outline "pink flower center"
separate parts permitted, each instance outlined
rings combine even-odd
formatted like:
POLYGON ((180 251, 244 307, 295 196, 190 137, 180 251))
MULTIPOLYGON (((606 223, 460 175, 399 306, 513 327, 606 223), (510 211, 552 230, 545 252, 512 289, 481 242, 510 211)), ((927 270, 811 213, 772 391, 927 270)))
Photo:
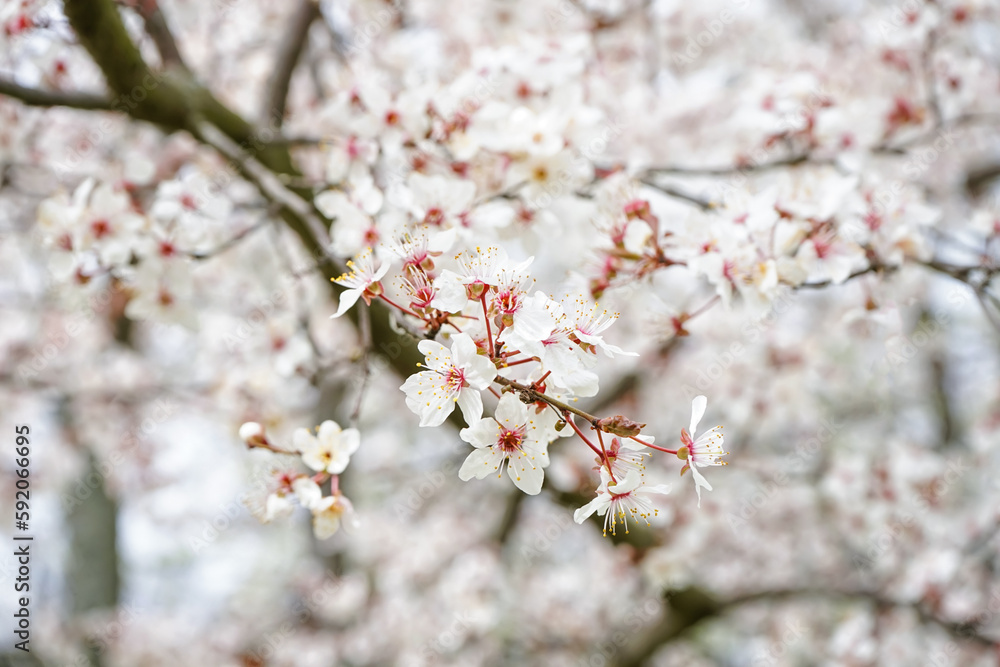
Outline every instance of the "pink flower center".
POLYGON ((435 226, 439 226, 443 224, 444 216, 443 210, 437 207, 433 207, 428 210, 423 221, 426 224, 435 226))
POLYGON ((521 304, 521 296, 517 291, 508 288, 501 291, 497 294, 495 301, 496 306, 502 313, 513 314, 518 310, 521 304))
POLYGON ((109 222, 105 219, 99 219, 91 222, 91 229, 93 234, 96 239, 100 239, 111 234, 111 227, 109 222))
POLYGON ((162 287, 159 291, 158 298, 159 303, 164 307, 169 307, 173 304, 175 299, 171 293, 162 287))
POLYGON ((445 384, 450 392, 457 392, 467 385, 464 376, 464 370, 454 366, 449 369, 445 375, 445 384))
POLYGON ((523 442, 524 432, 524 426, 514 430, 503 429, 498 441, 498 444, 502 451, 508 454, 514 453, 520 450, 523 442))

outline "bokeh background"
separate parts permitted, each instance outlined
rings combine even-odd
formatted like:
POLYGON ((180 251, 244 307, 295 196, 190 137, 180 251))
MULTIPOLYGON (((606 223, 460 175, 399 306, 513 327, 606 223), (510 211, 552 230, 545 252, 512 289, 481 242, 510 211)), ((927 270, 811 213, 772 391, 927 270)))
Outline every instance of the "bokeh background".
MULTIPOLYGON (((0 623, 4 665, 594 665, 1000 665, 1000 313, 993 295, 1000 229, 1000 5, 992 0, 873 2, 822 0, 335 1, 1 1, 0 6, 0 428, 0 516, 13 517, 13 424, 31 424, 32 651, 20 653, 0 623), (696 393, 709 396, 708 423, 725 425, 729 466, 706 471, 714 487, 698 509, 693 486, 666 454, 653 456, 649 474, 673 486, 652 526, 605 538, 597 521, 574 524, 572 511, 593 497, 593 455, 569 438, 555 443, 543 493, 528 498, 504 480, 459 481, 457 472, 469 449, 451 426, 420 430, 399 389, 416 341, 390 326, 385 311, 337 321, 329 271, 365 244, 368 223, 338 218, 329 241, 312 248, 276 202, 261 195, 260 176, 226 154, 240 143, 287 189, 317 193, 369 167, 389 203, 420 152, 448 152, 453 174, 488 181, 496 163, 475 157, 519 128, 474 114, 494 99, 560 118, 545 128, 573 149, 591 175, 623 164, 678 248, 726 247, 737 227, 786 220, 868 226, 878 203, 890 235, 859 276, 836 266, 797 283, 711 308, 678 329, 677 318, 711 301, 719 284, 703 272, 663 269, 601 288, 601 304, 622 313, 607 339, 641 356, 600 361, 601 393, 580 403, 593 413, 634 416, 665 445, 677 441, 696 393), (246 447, 236 434, 243 421, 259 421, 279 441, 328 418, 358 427, 363 443, 340 483, 357 510, 359 527, 315 540, 306 511, 267 524, 257 521, 278 457, 246 447), (506 129, 431 141, 418 129, 429 103, 506 129), (92 227, 100 189, 118 226, 109 237, 92 227), (196 137, 199 118, 222 129, 222 140, 196 137), (146 261, 167 243, 170 261, 146 261), (64 247, 81 233, 89 246, 64 247)), ((464 242, 502 245, 516 258, 531 256, 539 290, 599 284, 606 231, 594 222, 594 192, 539 187, 533 215, 497 223, 484 214, 464 228, 464 242)), ((15 564, 7 549, 0 559, 0 616, 13 626, 15 564)), ((11 544, 12 523, 2 520, 0 538, 11 544)))

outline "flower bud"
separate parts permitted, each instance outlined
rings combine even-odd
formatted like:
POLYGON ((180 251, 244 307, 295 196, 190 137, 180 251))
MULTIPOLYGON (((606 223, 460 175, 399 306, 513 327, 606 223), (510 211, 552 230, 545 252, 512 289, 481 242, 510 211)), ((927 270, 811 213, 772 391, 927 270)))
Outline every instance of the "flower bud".
POLYGON ((621 415, 599 419, 596 426, 605 432, 620 436, 627 437, 637 436, 646 425, 638 423, 621 415))
POLYGON ((264 428, 258 422, 247 422, 242 424, 239 430, 239 436, 245 443, 249 447, 258 447, 267 445, 267 440, 264 432, 264 428))
POLYGON ((467 297, 471 300, 479 300, 482 295, 485 291, 486 285, 480 282, 476 282, 466 286, 467 297))

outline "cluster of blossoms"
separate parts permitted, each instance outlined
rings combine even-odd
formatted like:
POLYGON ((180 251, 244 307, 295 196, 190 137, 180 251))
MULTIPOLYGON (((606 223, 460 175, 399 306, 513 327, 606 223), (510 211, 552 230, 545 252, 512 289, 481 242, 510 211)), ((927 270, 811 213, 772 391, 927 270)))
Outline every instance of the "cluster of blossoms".
POLYGON ((207 258, 232 238, 231 226, 242 227, 237 236, 244 234, 255 224, 234 211, 233 202, 219 192, 200 170, 188 170, 151 188, 155 167, 150 161, 139 161, 117 181, 85 179, 70 193, 61 191, 39 203, 37 217, 41 240, 50 249, 49 266, 54 278, 79 287, 106 277, 114 281, 127 296, 124 312, 129 318, 184 326, 192 330, 198 327, 193 269, 196 260, 207 258))
POLYGON ((998 348, 1000 252, 999 0, 860 2, 507 0, 324 3, 306 34, 294 26, 321 3, 211 3, 24 0, 0 7, 0 210, 2 400, 9 419, 49 415, 37 492, 44 502, 67 486, 118 530, 120 552, 68 509, 58 532, 103 558, 76 559, 72 571, 117 561, 126 577, 121 599, 149 599, 150 607, 121 625, 52 605, 39 658, 63 665, 101 645, 106 664, 489 664, 524 661, 564 666, 644 654, 658 664, 994 664, 996 655, 1000 532, 998 348), (242 155, 145 121, 163 96, 107 76, 107 92, 83 47, 105 51, 135 38, 143 58, 164 45, 163 35, 139 34, 172 27, 177 50, 148 65, 181 113, 214 99, 262 112, 242 155), (245 488, 245 456, 201 424, 245 422, 243 440, 277 468, 252 511, 266 522, 303 507, 320 538, 355 522, 346 493, 374 527, 343 543, 321 545, 290 523, 262 532, 243 523, 193 557, 182 548, 214 499, 245 488), (362 301, 388 303, 399 338, 388 338, 381 303, 358 338, 401 374, 366 373, 354 417, 366 440, 332 423, 292 432, 331 390, 359 379, 370 354, 356 354, 345 314, 362 301), (693 632, 664 617, 661 599, 688 589, 720 602, 693 632), (660 513, 659 526, 625 549, 569 524, 565 503, 618 535, 660 513), (114 5, 129 35, 80 36, 65 14, 75 5, 77 16, 114 5), (701 493, 717 486, 697 520, 690 488, 664 499, 662 449, 701 493), (727 440, 741 464, 721 485, 722 429, 698 430, 708 405, 725 405, 727 440), (30 108, 13 98, 31 87, 27 102, 114 100, 115 113, 30 108), (156 431, 149 403, 163 395, 187 397, 171 424, 156 431), (302 46, 281 112, 272 104, 277 82, 290 45, 302 46), (349 260, 337 304, 327 302, 329 267, 349 260), (120 299, 76 313, 77 299, 106 287, 120 299), (309 214, 309 225, 287 225, 292 194, 309 214), (413 365, 401 331, 420 341, 422 368, 413 365), (463 463, 450 461, 442 437, 464 446, 463 463), (91 482, 100 478, 116 503, 102 503, 91 482), (384 409, 404 395, 414 414, 384 409), (316 585, 336 550, 336 576, 316 585), (212 632, 188 622, 210 610, 212 632), (611 343, 644 355, 639 365, 611 343), (693 397, 690 425, 679 413, 693 397))
MULTIPOLYGON (((557 300, 541 291, 532 291, 534 282, 528 273, 532 258, 516 263, 498 246, 463 252, 442 270, 427 251, 427 242, 408 239, 392 246, 396 258, 377 261, 369 249, 350 263, 352 271, 334 281, 345 287, 336 318, 359 300, 381 299, 397 310, 402 324, 424 336, 417 347, 425 357, 422 371, 410 376, 401 387, 409 409, 419 417, 421 427, 441 426, 458 407, 467 426, 459 436, 474 447, 458 474, 464 481, 506 471, 517 488, 530 495, 540 493, 549 459, 548 446, 558 438, 575 434, 596 454, 600 480, 596 499, 575 514, 580 523, 596 510, 615 534, 618 519, 645 520, 655 513, 646 495, 667 492, 667 486, 645 486, 643 463, 649 449, 669 453, 687 462, 681 472, 692 471, 700 501, 701 487, 712 489, 697 468, 723 464, 721 426, 695 439, 684 429, 678 450, 656 446, 654 437, 642 432, 644 425, 622 416, 598 418, 573 406, 577 398, 597 395, 599 379, 593 368, 599 350, 609 358, 631 354, 604 340, 603 333, 617 318, 583 295, 569 295, 557 300), (484 391, 497 399, 493 417, 484 417, 484 391), (402 264, 395 287, 381 282, 395 264, 402 264), (436 341, 435 337, 447 338, 448 346, 436 341)), ((692 435, 705 410, 707 400, 701 395, 693 402, 692 435)))
POLYGON ((252 508, 259 519, 265 523, 292 513, 296 502, 311 512, 314 532, 318 539, 326 539, 336 533, 342 523, 347 526, 355 526, 357 521, 351 502, 339 489, 339 475, 343 473, 360 444, 360 433, 354 428, 343 429, 334 421, 326 420, 315 429, 315 435, 306 428, 298 428, 293 432, 291 449, 282 448, 269 440, 262 425, 256 422, 245 422, 238 433, 248 447, 265 449, 280 455, 296 456, 312 473, 289 470, 278 471, 273 475, 276 485, 261 502, 259 506, 252 508), (324 496, 324 487, 328 487, 329 493, 324 496))

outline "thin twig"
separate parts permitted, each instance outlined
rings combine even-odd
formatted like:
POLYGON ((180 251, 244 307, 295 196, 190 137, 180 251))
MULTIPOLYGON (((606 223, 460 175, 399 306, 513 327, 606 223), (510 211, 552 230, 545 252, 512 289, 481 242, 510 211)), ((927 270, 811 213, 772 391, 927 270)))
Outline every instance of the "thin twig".
POLYGON ((136 9, 144 21, 146 31, 156 46, 164 66, 175 66, 186 70, 188 69, 180 53, 175 39, 159 6, 158 0, 138 0, 135 4, 136 9))

